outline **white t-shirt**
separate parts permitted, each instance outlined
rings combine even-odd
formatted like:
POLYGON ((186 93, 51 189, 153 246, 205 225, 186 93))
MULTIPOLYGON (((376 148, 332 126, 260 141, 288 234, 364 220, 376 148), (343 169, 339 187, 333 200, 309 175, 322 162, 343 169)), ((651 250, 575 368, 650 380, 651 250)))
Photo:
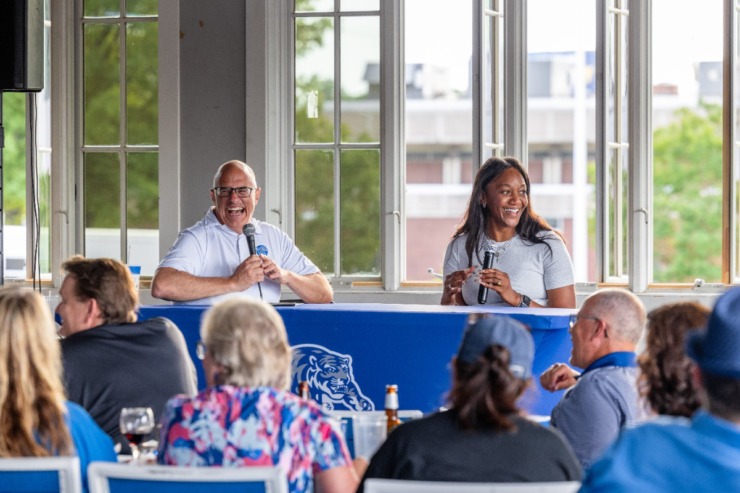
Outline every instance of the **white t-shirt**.
MULTIPOLYGON (((245 236, 237 233, 219 222, 211 208, 206 214, 204 218, 191 227, 180 232, 177 239, 160 263, 158 267, 170 267, 200 277, 227 277, 232 275, 239 264, 249 257, 249 251, 245 236)), ((251 222, 255 227, 255 241, 257 253, 268 256, 280 267, 300 275, 306 275, 319 272, 318 268, 300 251, 283 231, 272 225, 253 218, 251 222)), ((240 293, 233 293, 176 303, 187 304, 210 304, 235 295, 244 295, 255 298, 260 298, 258 284, 240 293)), ((266 279, 261 282, 262 297, 266 302, 275 303, 280 302, 281 285, 277 282, 266 279)))
MULTIPOLYGON (((555 232, 542 231, 539 236, 545 238, 546 244, 524 242, 519 235, 514 236, 507 245, 493 261, 492 268, 508 273, 513 290, 528 296, 540 305, 547 306, 547 290, 559 288, 574 284, 574 276, 572 262, 564 243, 555 232)), ((444 260, 444 276, 456 271, 468 269, 468 257, 465 250, 466 234, 452 240, 447 248, 444 260)), ((486 244, 485 240, 478 245, 480 260, 474 250, 472 257, 472 264, 476 270, 463 285, 462 293, 465 304, 473 306, 478 305, 478 296, 479 286, 478 275, 481 269, 486 244)), ((495 291, 489 290, 486 305, 509 306, 495 291)))

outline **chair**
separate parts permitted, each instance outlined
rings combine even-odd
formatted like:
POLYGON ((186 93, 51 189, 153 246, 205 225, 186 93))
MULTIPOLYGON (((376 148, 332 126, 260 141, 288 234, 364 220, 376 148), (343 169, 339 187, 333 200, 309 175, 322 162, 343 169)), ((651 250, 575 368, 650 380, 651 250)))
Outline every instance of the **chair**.
POLYGON ((364 493, 576 493, 581 484, 579 481, 563 482, 515 483, 475 483, 453 482, 439 482, 417 481, 390 479, 367 479, 364 484, 364 493))
POLYGON ((240 467, 236 468, 214 467, 188 467, 153 465, 152 466, 94 462, 88 467, 88 478, 90 493, 264 493, 288 493, 286 473, 277 467, 240 467))
MULTIPOLYGON (((340 422, 344 431, 346 443, 350 452, 351 458, 355 458, 354 438, 357 434, 355 417, 359 415, 374 415, 381 416, 385 415, 385 411, 329 411, 328 414, 340 422)), ((419 410, 398 410, 399 419, 404 422, 414 419, 421 418, 424 414, 419 410)))
POLYGON ((79 493, 81 489, 80 463, 78 457, 25 457, 21 458, 6 458, 0 459, 0 493, 23 493, 27 492, 40 493, 79 493))

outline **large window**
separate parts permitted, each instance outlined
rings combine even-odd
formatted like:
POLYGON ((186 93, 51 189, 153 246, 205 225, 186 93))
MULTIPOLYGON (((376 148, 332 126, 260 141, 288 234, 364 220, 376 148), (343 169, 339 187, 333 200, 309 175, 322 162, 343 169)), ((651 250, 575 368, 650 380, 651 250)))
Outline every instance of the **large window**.
POLYGON ((532 182, 532 204, 565 238, 574 261, 577 282, 621 282, 640 292, 657 283, 732 282, 736 275, 737 212, 735 187, 722 187, 737 176, 734 144, 730 166, 723 163, 723 144, 728 147, 736 120, 723 122, 723 89, 729 79, 722 72, 723 52, 730 49, 737 58, 737 32, 728 43, 722 27, 738 23, 723 21, 723 12, 735 12, 735 1, 711 0, 697 14, 688 1, 570 0, 530 0, 525 4, 512 0, 435 1, 405 0, 400 10, 391 2, 322 1, 294 2, 295 122, 296 212, 296 239, 312 256, 328 256, 321 267, 337 276, 369 276, 383 280, 399 273, 385 271, 379 261, 347 262, 353 240, 374 260, 394 253, 384 236, 403 242, 400 281, 433 280, 428 271, 439 272, 446 243, 464 209, 473 175, 483 160, 491 155, 515 154, 527 164, 532 182), (396 124, 392 113, 382 111, 384 98, 401 96, 404 159, 373 159, 376 143, 384 157, 383 127, 396 124), (349 191, 358 192, 359 169, 376 171, 364 177, 363 215, 342 209, 349 191), (379 202, 398 175, 405 179, 399 210, 390 210, 379 202), (381 26, 393 25, 404 49, 394 54, 381 49, 377 60, 377 32, 382 32, 381 47, 388 34, 381 26), (342 159, 356 145, 366 163, 343 175, 342 159), (350 58, 363 85, 354 93, 345 82, 350 58), (384 215, 399 214, 403 228, 398 236, 385 228, 384 215), (350 16, 379 18, 347 32, 350 16), (324 125, 330 138, 310 136, 306 121, 314 128, 324 125), (363 49, 355 52, 353 34, 362 33, 363 49), (393 85, 400 66, 403 71, 403 88, 393 85), (307 171, 321 186, 302 177, 307 171), (316 248, 318 239, 334 243, 316 248), (733 235, 722 236, 731 224, 733 235))
POLYGON ((157 45, 158 41, 157 0, 84 0, 81 24, 82 55, 81 74, 83 82, 78 100, 81 104, 82 128, 80 137, 81 169, 77 175, 83 200, 78 202, 78 214, 84 229, 84 253, 90 257, 110 257, 141 266, 143 275, 152 275, 158 259, 150 253, 158 251, 158 71, 157 45))
POLYGON ((381 183, 379 97, 380 26, 378 1, 352 2, 335 2, 303 0, 295 3, 293 28, 295 57, 294 76, 294 117, 293 155, 295 179, 295 239, 305 253, 329 276, 380 276, 380 189, 381 183))

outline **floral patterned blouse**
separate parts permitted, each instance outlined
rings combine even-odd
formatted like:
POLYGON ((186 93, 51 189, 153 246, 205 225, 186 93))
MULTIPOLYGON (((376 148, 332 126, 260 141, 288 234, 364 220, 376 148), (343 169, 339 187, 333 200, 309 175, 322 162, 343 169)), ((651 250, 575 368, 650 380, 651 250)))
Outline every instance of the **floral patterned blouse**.
POLYGON ((168 401, 162 417, 162 430, 158 458, 160 464, 187 466, 280 466, 286 471, 290 492, 313 492, 313 474, 338 466, 351 466, 352 462, 338 422, 327 417, 316 402, 307 402, 288 392, 268 387, 249 388, 230 386, 219 386, 204 390, 194 397, 176 396, 168 401))

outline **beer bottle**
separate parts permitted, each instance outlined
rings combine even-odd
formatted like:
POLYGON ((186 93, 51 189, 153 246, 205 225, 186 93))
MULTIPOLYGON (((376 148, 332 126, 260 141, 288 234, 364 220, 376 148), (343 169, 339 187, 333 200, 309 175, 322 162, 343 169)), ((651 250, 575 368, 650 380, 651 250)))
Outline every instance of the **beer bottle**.
POLYGON ((309 387, 308 383, 305 381, 300 381, 298 387, 298 394, 302 399, 306 400, 310 400, 310 396, 309 387))
POLYGON ((398 416, 399 403, 398 398, 398 385, 386 385, 385 406, 385 411, 387 418, 387 433, 390 433, 394 428, 398 426, 401 422, 398 416))

